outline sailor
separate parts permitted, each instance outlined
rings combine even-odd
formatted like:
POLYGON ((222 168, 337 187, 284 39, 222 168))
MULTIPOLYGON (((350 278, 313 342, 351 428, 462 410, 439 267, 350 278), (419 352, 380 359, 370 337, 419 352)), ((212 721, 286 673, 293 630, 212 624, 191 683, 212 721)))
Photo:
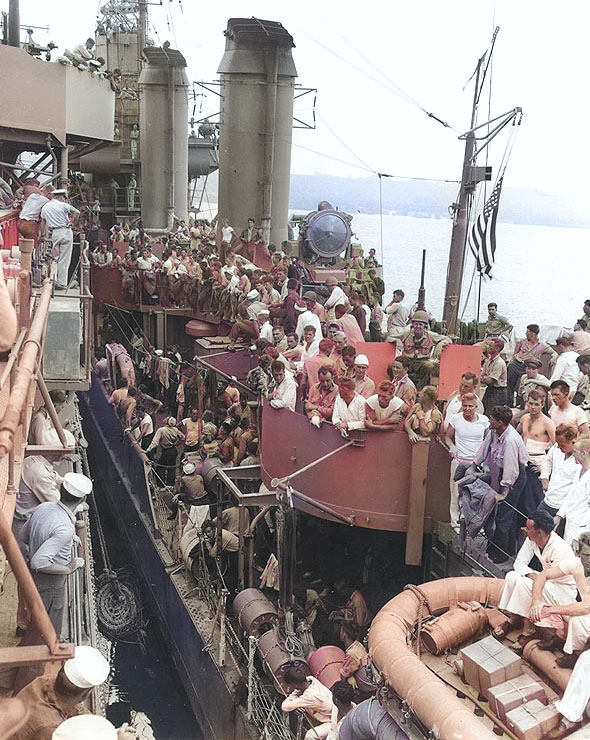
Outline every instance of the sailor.
POLYGON ((273 328, 270 322, 270 312, 266 307, 258 312, 257 318, 259 330, 259 337, 268 341, 272 344, 273 342, 273 328))
POLYGON ((339 392, 335 400, 332 418, 332 423, 335 429, 338 429, 343 437, 347 437, 350 430, 365 429, 366 407, 365 399, 356 392, 353 378, 345 378, 339 381, 339 392))
POLYGON ((146 451, 146 454, 152 459, 157 457, 156 472, 160 479, 163 485, 173 486, 176 473, 176 464, 178 447, 184 440, 184 435, 176 426, 176 419, 171 416, 166 421, 165 425, 159 428, 155 433, 152 441, 146 451))
POLYGON ((590 585, 587 577, 590 573, 590 532, 585 532, 580 535, 578 542, 579 557, 565 561, 543 571, 536 577, 533 588, 531 612, 536 612, 533 616, 541 619, 537 624, 546 631, 546 639, 538 647, 551 650, 559 646, 565 655, 556 658, 556 664, 563 668, 572 668, 587 644, 590 633, 590 585), (579 597, 569 603, 550 604, 544 603, 541 596, 546 582, 564 575, 571 575, 575 580, 579 597))
POLYGON ((80 211, 67 202, 67 190, 63 189, 53 190, 53 198, 42 207, 41 217, 50 233, 53 246, 52 254, 57 260, 56 283, 56 289, 62 290, 68 286, 68 273, 71 259, 73 244, 73 233, 70 218, 72 214, 79 216, 80 211))
POLYGON ((478 414, 484 414, 483 405, 477 394, 479 379, 473 372, 466 371, 461 376, 458 390, 454 391, 448 398, 444 411, 444 428, 446 428, 452 416, 461 412, 463 397, 466 394, 475 394, 477 407, 476 410, 478 414))
POLYGON ((415 403, 417 395, 417 390, 415 385, 408 375, 407 368, 409 363, 407 358, 400 356, 389 365, 387 369, 387 375, 394 385, 394 395, 402 399, 409 408, 415 403))
POLYGON ((335 307, 334 311, 337 322, 344 333, 348 344, 355 346, 360 343, 364 343, 364 335, 355 316, 349 312, 348 306, 340 304, 335 307))
POLYGON ((582 408, 571 403, 569 396, 570 392, 570 387, 566 381, 559 379, 552 382, 550 386, 550 394, 553 404, 549 410, 549 414, 555 425, 572 423, 576 425, 580 436, 588 436, 588 421, 585 413, 582 408))
POLYGON ((69 472, 64 476, 60 490, 60 501, 56 502, 49 501, 41 503, 31 514, 21 531, 19 543, 29 565, 35 584, 59 639, 61 635, 65 602, 67 575, 84 566, 84 559, 74 555, 76 513, 92 490, 92 481, 83 474, 69 472))
POLYGON ((330 422, 332 418, 335 400, 338 393, 338 389, 334 382, 334 368, 330 365, 322 365, 318 371, 318 382, 310 387, 305 407, 305 411, 310 422, 314 426, 318 428, 324 422, 330 422))
POLYGON ((130 140, 130 147, 131 159, 134 160, 138 159, 139 139, 140 133, 138 123, 133 123, 129 134, 130 140))
POLYGON ((401 333, 407 326, 410 313, 410 309, 405 306, 402 302, 405 296, 404 291, 400 289, 396 289, 393 293, 392 300, 385 308, 385 312, 388 317, 387 322, 387 332, 386 341, 393 342, 395 337, 401 333))
MULTIPOLYGON (((546 456, 546 452, 555 441, 556 428, 552 420, 543 413, 543 407, 546 402, 546 393, 541 390, 531 390, 526 404, 527 410, 522 417, 520 422, 523 439, 532 464, 540 471, 546 456)), ((577 430, 574 428, 577 437, 577 430)))
POLYGON ((442 415, 436 405, 438 397, 436 386, 427 385, 422 388, 418 394, 418 400, 411 409, 404 422, 404 428, 410 440, 413 444, 420 441, 427 441, 436 435, 442 423, 442 415))
POLYGON ((367 376, 367 372, 369 365, 369 361, 366 355, 360 354, 355 357, 354 363, 355 381, 355 388, 357 392, 365 398, 368 398, 375 393, 375 383, 371 378, 367 376))
POLYGON ((517 341, 512 359, 507 366, 507 379, 508 397, 511 403, 521 377, 525 370, 524 362, 528 359, 535 358, 541 361, 543 367, 548 368, 554 360, 556 356, 555 351, 548 345, 543 342, 539 341, 539 333, 540 329, 537 324, 529 324, 526 329, 526 338, 517 341))
POLYGON ((428 313, 423 310, 416 310, 412 316, 411 325, 392 338, 388 337, 387 341, 395 342, 401 355, 409 359, 408 372, 418 390, 429 383, 430 377, 433 373, 437 372, 439 363, 438 356, 445 346, 452 341, 450 337, 438 334, 428 329, 429 323, 428 313))
MULTIPOLYGON (((32 740, 39 737, 49 737, 66 720, 77 715, 80 703, 87 699, 93 688, 102 684, 107 679, 110 672, 110 664, 97 649, 89 646, 76 646, 74 657, 66 661, 57 674, 46 673, 36 678, 19 692, 16 697, 3 700, 0 704, 0 737, 9 737, 13 740, 32 740), (15 702, 24 706, 27 717, 25 724, 12 734, 13 727, 5 727, 5 719, 15 702)), ((99 736, 93 734, 77 735, 98 740, 99 736)))
POLYGON ((550 384, 549 380, 546 376, 542 375, 539 371, 542 366, 542 362, 536 358, 531 358, 524 361, 525 373, 522 375, 516 392, 518 405, 522 408, 528 399, 530 392, 534 389, 539 389, 548 392, 550 384))
POLYGON ((497 313, 497 303, 491 301, 488 305, 488 317, 484 327, 484 337, 498 337, 501 335, 509 335, 513 327, 506 318, 497 313))
POLYGON ((486 462, 490 467, 495 466, 498 470, 498 486, 499 501, 495 517, 495 531, 493 539, 488 543, 488 557, 497 563, 504 562, 514 551, 516 543, 516 509, 527 482, 526 465, 529 459, 523 440, 511 425, 512 411, 506 406, 496 406, 491 411, 489 417, 491 432, 486 435, 474 459, 476 465, 486 462))
POLYGON ((50 185, 42 189, 39 186, 39 181, 35 179, 27 181, 24 186, 24 193, 26 197, 20 212, 17 226, 20 235, 25 238, 33 240, 36 248, 38 242, 40 226, 41 212, 44 205, 49 202, 49 196, 53 189, 50 185))
POLYGON ((348 305, 348 299, 342 288, 339 286, 337 278, 329 274, 325 281, 325 285, 331 287, 331 292, 324 304, 324 309, 326 310, 328 319, 334 319, 335 315, 334 310, 337 305, 348 305))
POLYGON ((550 378, 550 383, 556 380, 561 379, 567 383, 570 389, 570 397, 572 397, 576 391, 581 378, 581 374, 577 363, 578 353, 572 349, 572 334, 564 334, 556 339, 555 349, 558 355, 552 374, 550 378))
POLYGON ((459 526, 459 495, 457 480, 462 476, 460 470, 457 476, 459 468, 463 471, 472 464, 474 458, 481 445, 485 433, 489 425, 488 417, 477 412, 477 398, 474 393, 463 393, 461 411, 451 416, 446 427, 446 442, 453 455, 451 463, 450 488, 450 514, 451 524, 457 531, 459 526))
MULTIPOLYGON (((305 674, 304 670, 298 666, 290 665, 283 672, 284 681, 288 684, 290 691, 281 706, 282 711, 289 712, 302 708, 310 717, 320 723, 330 722, 333 705, 332 695, 329 689, 313 676, 305 674)), ((310 730, 305 739, 314 738, 313 730, 310 730)))
POLYGON ((486 389, 482 400, 484 407, 484 412, 487 416, 493 407, 507 404, 506 389, 507 378, 506 364, 500 354, 504 347, 504 342, 501 338, 497 337, 485 341, 483 350, 484 358, 481 374, 481 383, 486 389))
POLYGON ((312 290, 308 290, 302 295, 305 302, 305 308, 298 316, 296 328, 296 332, 300 341, 302 339, 304 331, 307 326, 315 326, 315 337, 319 340, 322 336, 322 331, 321 322, 325 316, 325 312, 319 303, 317 303, 317 296, 316 292, 312 290))
POLYGON ((291 374, 286 372, 284 363, 279 360, 273 360, 271 367, 271 371, 275 382, 275 386, 268 394, 268 398, 271 406, 276 409, 287 408, 294 412, 295 410, 297 391, 297 385, 291 374))
POLYGON ((543 604, 551 605, 568 604, 575 600, 577 591, 576 580, 570 572, 566 574, 556 570, 567 561, 576 558, 572 548, 553 531, 554 523, 553 517, 546 511, 538 510, 529 517, 524 528, 527 538, 521 547, 514 562, 514 569, 506 574, 498 607, 511 615, 509 624, 500 627, 493 633, 497 637, 502 637, 511 627, 520 626, 526 620, 524 632, 518 640, 518 644, 522 649, 535 635, 532 624, 540 619, 543 604), (538 573, 529 566, 535 555, 541 565, 542 570, 552 574, 552 578, 543 577, 543 588, 535 588, 538 573), (533 604, 533 594, 536 598, 533 604))
POLYGON ((137 736, 136 731, 125 723, 118 729, 104 717, 91 714, 81 714, 66 720, 59 725, 54 731, 51 736, 51 740, 79 740, 86 738, 93 740, 134 740, 137 736))
POLYGON ((204 486, 203 477, 196 472, 196 466, 191 460, 184 460, 181 467, 182 472, 177 492, 172 499, 171 513, 167 519, 175 519, 178 512, 178 503, 181 502, 188 506, 197 505, 208 505, 208 495, 204 486))
MULTIPOLYGON (((60 499, 60 494, 63 478, 48 459, 40 455, 28 455, 23 461, 19 489, 17 493, 12 525, 12 531, 18 542, 23 528, 33 512, 40 504, 46 501, 57 503, 60 499)), ((16 630, 17 635, 23 634, 29 626, 30 620, 25 599, 19 585, 18 590, 17 625, 16 630)), ((56 429, 51 429, 48 433, 46 441, 48 445, 57 447, 61 445, 56 429)), ((68 430, 64 430, 68 447, 75 447, 75 440, 73 436, 68 430)))
POLYGON ((398 428, 408 408, 402 399, 394 395, 394 386, 391 381, 385 380, 378 385, 377 393, 366 398, 366 417, 365 424, 367 429, 374 429, 382 431, 393 431, 398 428))

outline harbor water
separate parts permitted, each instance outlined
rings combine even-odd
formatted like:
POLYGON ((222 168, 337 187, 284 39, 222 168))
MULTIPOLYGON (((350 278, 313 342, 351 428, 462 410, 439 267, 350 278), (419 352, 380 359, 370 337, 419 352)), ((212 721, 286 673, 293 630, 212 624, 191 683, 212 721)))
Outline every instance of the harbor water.
MULTIPOLYGON (((492 280, 482 282, 480 316, 485 320, 488 301, 497 301, 499 313, 508 318, 515 327, 517 336, 522 337, 527 323, 571 327, 582 314, 582 304, 590 295, 588 276, 590 272, 590 230, 499 222, 497 226, 497 248, 492 280)), ((383 264, 386 287, 385 303, 390 302, 393 289, 400 288, 405 291, 408 306, 416 300, 420 279, 422 249, 426 249, 426 307, 439 319, 442 314, 452 221, 448 219, 429 219, 390 215, 381 216, 357 213, 353 215, 352 229, 367 255, 369 248, 375 248, 378 261, 383 264), (381 228, 383 236, 381 251, 381 228)), ((463 294, 461 302, 462 320, 469 321, 476 317, 479 279, 473 279, 474 259, 469 255, 465 269, 463 294)))

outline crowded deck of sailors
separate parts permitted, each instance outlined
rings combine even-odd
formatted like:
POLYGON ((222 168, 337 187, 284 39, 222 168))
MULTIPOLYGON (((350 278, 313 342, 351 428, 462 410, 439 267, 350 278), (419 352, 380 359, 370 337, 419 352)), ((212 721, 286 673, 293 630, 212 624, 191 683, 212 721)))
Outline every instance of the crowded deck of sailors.
MULTIPOLYGON (((590 354, 590 300, 571 331, 564 329, 553 347, 539 340, 540 327, 532 322, 508 354, 510 323, 490 303, 488 319, 481 327, 482 366, 480 375, 467 371, 445 405, 437 399, 437 379, 440 357, 452 339, 436 331, 436 321, 423 307, 406 305, 404 291, 398 288, 383 306, 384 286, 376 271, 374 252, 365 259, 357 255, 345 268, 342 282, 330 275, 322 286, 312 286, 305 266, 271 245, 265 247, 271 268, 263 271, 239 253, 261 244, 256 230, 243 242, 227 224, 219 246, 219 230, 203 221, 184 224, 152 246, 140 228, 112 227, 109 245, 99 243, 89 256, 96 268, 120 270, 127 300, 175 305, 227 322, 232 347, 252 348, 258 359, 247 378, 248 398, 230 378, 204 401, 199 398, 192 354, 175 345, 160 351, 136 335, 127 347, 114 343, 126 333, 107 321, 103 325, 104 357, 100 351, 95 367, 125 428, 151 459, 160 488, 170 490, 170 518, 188 522, 191 507, 208 509, 195 527, 211 559, 220 547, 229 556, 238 550, 238 520, 231 508, 218 513, 224 524, 219 542, 210 516, 205 470, 212 467, 250 466, 258 464, 259 416, 254 412, 257 402, 307 415, 311 433, 326 423, 346 437, 359 431, 405 433, 413 445, 438 440, 452 453, 450 522, 462 538, 475 537, 484 528, 489 560, 500 564, 517 555, 514 573, 530 541, 542 552, 550 539, 575 578, 581 566, 574 553, 590 524, 588 500, 590 445, 588 429, 590 354), (384 378, 372 377, 369 359, 356 349, 367 341, 392 343, 396 352, 384 378), (526 524, 524 545, 518 525, 526 524), (113 361, 122 372, 112 378, 113 361), (488 488, 474 492, 474 481, 488 488)), ((82 476, 62 480, 42 456, 29 457, 17 498, 16 531, 58 635, 63 604, 52 578, 81 565, 74 557, 54 572, 35 560, 35 554, 53 535, 34 525, 51 503, 57 513, 77 507, 88 493, 90 482, 82 476)), ((572 593, 542 597, 546 590, 519 599, 507 594, 501 606, 536 625, 551 615, 563 618, 551 638, 562 641, 565 665, 572 667, 590 635, 590 602, 580 580, 581 606, 571 606, 572 593), (573 633, 568 633, 568 616, 576 617, 573 633)), ((348 651, 345 681, 367 664, 360 640, 372 618, 360 591, 351 584, 339 584, 342 607, 329 613, 339 629, 329 637, 348 651)), ((51 226, 57 264, 56 287, 65 288, 71 251, 70 226, 51 226)), ((51 209, 42 212, 47 201, 62 203, 55 211, 68 220, 72 212, 61 192, 46 195, 31 224, 19 223, 22 235, 37 240, 43 223, 51 225, 51 209)), ((330 583, 326 590, 298 589, 294 601, 309 620, 335 585, 330 583)), ((30 430, 35 444, 49 444, 52 429, 41 409, 30 430)), ((285 701, 284 711, 303 706, 293 700, 306 692, 300 676, 291 676, 294 695, 285 701)), ((561 562, 543 565, 543 583, 562 578, 561 562)), ((341 685, 326 704, 351 706, 341 685)), ((273 580, 271 558, 264 569, 269 584, 273 580)), ((27 630, 26 620, 17 629, 27 630)))

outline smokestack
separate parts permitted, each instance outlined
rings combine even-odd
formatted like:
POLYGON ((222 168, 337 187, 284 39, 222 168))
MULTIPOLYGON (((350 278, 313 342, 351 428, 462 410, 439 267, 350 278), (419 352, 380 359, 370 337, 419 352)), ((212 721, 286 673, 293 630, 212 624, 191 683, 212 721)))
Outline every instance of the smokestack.
POLYGON ((20 15, 19 0, 9 0, 8 31, 8 45, 14 47, 20 47, 20 15))

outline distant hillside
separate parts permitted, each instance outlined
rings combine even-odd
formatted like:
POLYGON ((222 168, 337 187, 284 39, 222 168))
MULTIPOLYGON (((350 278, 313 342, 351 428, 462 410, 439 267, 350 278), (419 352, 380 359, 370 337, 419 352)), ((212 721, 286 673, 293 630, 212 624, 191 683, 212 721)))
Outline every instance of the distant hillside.
MULTIPOLYGON (((327 200, 335 207, 348 212, 379 213, 379 182, 376 177, 351 179, 317 175, 292 175, 290 182, 290 207, 297 211, 308 212, 316 209, 319 201, 327 200)), ((582 201, 572 201, 533 190, 507 187, 503 190, 500 206, 500 220, 504 222, 569 227, 590 228, 590 215, 582 201)), ((382 179, 383 213, 428 218, 444 218, 448 216, 448 207, 457 198, 458 186, 452 184, 410 180, 382 179)))

